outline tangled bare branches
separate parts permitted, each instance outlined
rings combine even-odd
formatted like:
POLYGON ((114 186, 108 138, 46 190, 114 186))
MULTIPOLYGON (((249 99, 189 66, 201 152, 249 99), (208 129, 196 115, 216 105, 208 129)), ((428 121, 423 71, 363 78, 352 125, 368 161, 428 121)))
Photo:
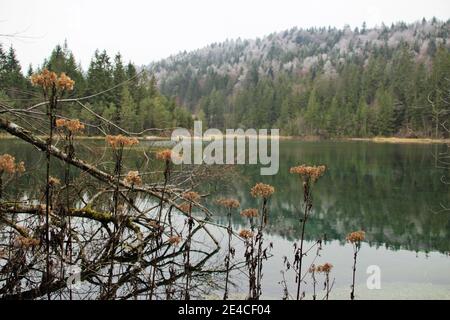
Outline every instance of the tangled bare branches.
MULTIPOLYGON (((68 119, 61 115, 61 104, 72 102, 81 104, 83 99, 63 99, 64 94, 73 89, 75 82, 63 73, 59 76, 47 69, 31 78, 32 83, 41 89, 44 101, 25 109, 15 109, 2 104, 1 129, 33 146, 46 155, 46 173, 45 191, 42 197, 23 200, 0 198, 0 298, 5 299, 72 299, 76 293, 78 299, 136 299, 148 297, 174 299, 189 296, 208 274, 205 266, 212 256, 218 252, 218 243, 208 228, 208 222, 204 219, 211 214, 198 201, 185 197, 195 185, 192 171, 172 172, 170 163, 165 159, 164 182, 146 181, 145 174, 134 170, 123 176, 123 155, 129 148, 138 143, 137 139, 124 136, 107 136, 107 143, 113 154, 114 170, 110 173, 78 157, 75 148, 75 134, 81 134, 86 125, 75 119, 68 119), (51 176, 53 159, 61 161, 67 167, 63 179, 51 176), (71 181, 70 168, 81 171, 84 179, 78 185, 71 181), (57 134, 63 137, 63 150, 54 144, 57 134), (182 227, 184 217, 188 219, 189 231, 182 227), (189 204, 189 212, 182 209, 186 200, 189 204), (27 127, 14 122, 11 118, 18 120, 27 127), (170 184, 169 178, 173 175, 174 184, 170 184), (38 110, 45 107, 45 113, 38 110)), ((16 163, 12 157, 4 159, 4 167, 1 171, 12 175, 24 171, 23 162, 16 163)))

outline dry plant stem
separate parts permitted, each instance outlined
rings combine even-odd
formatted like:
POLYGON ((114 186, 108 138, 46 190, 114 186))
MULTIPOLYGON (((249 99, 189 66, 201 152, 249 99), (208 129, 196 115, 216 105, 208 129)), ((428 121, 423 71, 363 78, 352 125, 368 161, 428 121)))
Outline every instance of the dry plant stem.
POLYGON ((317 281, 315 275, 315 267, 313 264, 312 269, 311 276, 313 280, 313 300, 316 300, 316 287, 317 281))
POLYGON ((329 274, 327 271, 326 276, 326 300, 329 300, 330 285, 329 278, 329 274))
POLYGON ((303 255, 304 255, 303 250, 304 239, 306 222, 308 218, 312 203, 311 204, 310 187, 309 182, 305 182, 304 187, 304 215, 302 221, 302 229, 301 234, 300 247, 298 253, 299 257, 298 266, 298 277, 297 296, 297 300, 300 300, 301 296, 302 269, 303 255))
POLYGON ((329 300, 329 294, 331 291, 334 285, 335 279, 330 283, 329 279, 329 275, 328 273, 326 280, 326 293, 324 297, 323 296, 322 300, 329 300))
MULTIPOLYGON (((258 264, 257 257, 255 257, 255 250, 256 240, 252 236, 248 246, 249 251, 248 254, 248 258, 249 280, 249 299, 252 300, 256 299, 257 293, 256 268, 257 269, 258 264)), ((255 227, 254 218, 252 217, 250 218, 251 232, 254 233, 255 227)))
MULTIPOLYGON (((166 300, 171 300, 174 292, 173 291, 173 284, 176 273, 174 267, 175 260, 174 262, 173 258, 170 262, 169 273, 169 281, 167 282, 166 289, 166 300)), ((173 232, 172 222, 171 217, 173 206, 170 206, 169 210, 168 211, 167 216, 169 224, 170 232, 169 236, 172 237, 174 233, 173 232)), ((175 245, 172 251, 174 254, 175 250, 175 245)))
MULTIPOLYGON (((161 195, 158 214, 157 223, 158 229, 159 227, 161 222, 164 200, 165 192, 170 176, 170 162, 171 161, 167 160, 165 161, 164 180, 163 189, 161 195)), ((150 285, 151 287, 149 295, 149 300, 152 300, 154 292, 156 275, 157 267, 155 264, 152 268, 151 282, 150 285)), ((162 235, 159 229, 157 231, 156 244, 157 248, 162 243, 162 239, 161 237, 162 235)), ((159 254, 159 250, 155 250, 155 260, 159 254)), ((170 224, 170 229, 172 229, 171 226, 170 224)))
POLYGON ((0 199, 2 198, 3 192, 3 180, 2 176, 3 174, 3 170, 1 170, 0 173, 0 199))
POLYGON ((231 208, 229 208, 227 213, 228 219, 228 226, 227 230, 228 236, 228 250, 226 260, 226 271, 225 286, 224 295, 223 299, 226 300, 228 299, 228 287, 230 268, 230 264, 232 249, 231 245, 232 235, 231 214, 231 208))
POLYGON ((282 299, 284 300, 288 300, 290 295, 289 294, 286 278, 285 280, 285 274, 282 270, 281 272, 282 276, 282 281, 279 283, 282 285, 283 291, 283 295, 282 299))
POLYGON ((185 269, 186 279, 184 297, 185 300, 190 300, 190 286, 191 274, 190 253, 191 249, 192 233, 192 229, 194 222, 192 218, 192 204, 190 201, 189 205, 188 216, 188 234, 185 245, 185 256, 186 254, 185 269))
POLYGON ((263 259, 262 254, 263 248, 262 250, 263 242, 263 231, 267 217, 267 199, 263 198, 262 212, 256 241, 258 242, 257 261, 256 287, 256 294, 254 297, 255 300, 259 300, 260 295, 262 290, 261 286, 262 274, 262 261, 263 259))
MULTIPOLYGON (((120 179, 122 166, 123 146, 119 146, 118 148, 113 150, 115 159, 115 166, 114 173, 116 178, 115 189, 113 195, 113 215, 116 219, 117 223, 113 223, 113 231, 111 237, 111 256, 114 256, 119 242, 120 237, 121 223, 119 217, 118 207, 119 203, 119 197, 120 179)), ((106 289, 104 296, 105 299, 113 298, 112 293, 112 281, 114 270, 114 260, 111 258, 106 289)))
POLYGON ((255 255, 255 250, 256 240, 255 242, 252 238, 250 247, 251 253, 250 258, 249 279, 250 283, 249 284, 250 291, 249 298, 251 300, 255 300, 257 295, 257 287, 256 272, 258 264, 257 256, 256 258, 255 255))
POLYGON ((353 301, 355 297, 355 281, 356 271, 357 255, 359 251, 360 247, 360 243, 357 243, 353 245, 354 251, 353 261, 352 276, 352 281, 350 297, 353 301))
MULTIPOLYGON (((71 206, 70 199, 70 164, 66 163, 65 173, 66 203, 66 207, 64 213, 64 219, 67 220, 67 242, 66 249, 68 260, 69 265, 72 265, 72 246, 71 227, 72 229, 71 222, 71 216, 67 214, 69 211, 71 206)), ((66 148, 67 148, 66 152, 69 158, 73 158, 74 154, 73 137, 72 133, 69 131, 66 136, 66 148)), ((72 289, 70 286, 69 291, 69 300, 73 300, 72 289)), ((62 278, 64 278, 64 274, 62 274, 62 278)))
POLYGON ((254 243, 253 238, 249 240, 245 240, 246 246, 246 262, 249 273, 249 284, 248 299, 253 301, 253 297, 256 296, 256 278, 255 274, 256 268, 256 260, 254 256, 254 243))
MULTIPOLYGON (((46 180, 45 197, 46 201, 45 220, 45 230, 46 252, 46 273, 45 278, 47 285, 51 283, 50 252, 50 238, 49 221, 51 200, 50 189, 50 181, 51 159, 51 155, 50 150, 52 145, 53 139, 53 134, 55 118, 55 112, 58 100, 57 101, 56 88, 53 84, 51 89, 51 93, 49 99, 49 104, 47 104, 47 113, 49 124, 49 135, 47 139, 46 148, 46 180)), ((47 299, 50 300, 51 298, 50 293, 47 293, 47 299)), ((44 97, 46 98, 46 93, 44 90, 44 97)))

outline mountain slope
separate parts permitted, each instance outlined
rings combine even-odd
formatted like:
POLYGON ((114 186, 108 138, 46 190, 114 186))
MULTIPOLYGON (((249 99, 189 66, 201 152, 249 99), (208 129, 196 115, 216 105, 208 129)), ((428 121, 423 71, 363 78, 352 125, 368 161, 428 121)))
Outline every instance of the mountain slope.
POLYGON ((423 20, 412 24, 398 23, 389 27, 350 29, 323 28, 303 30, 295 28, 252 40, 231 40, 221 43, 216 43, 192 52, 184 52, 147 66, 155 75, 161 90, 164 94, 175 97, 207 122, 210 127, 280 127, 285 134, 313 134, 367 136, 374 135, 391 135, 401 133, 429 136, 446 134, 440 127, 436 131, 433 114, 427 99, 430 92, 438 109, 446 108, 436 91, 447 91, 446 74, 450 74, 449 51, 450 21, 444 22, 434 19, 430 21, 423 20))

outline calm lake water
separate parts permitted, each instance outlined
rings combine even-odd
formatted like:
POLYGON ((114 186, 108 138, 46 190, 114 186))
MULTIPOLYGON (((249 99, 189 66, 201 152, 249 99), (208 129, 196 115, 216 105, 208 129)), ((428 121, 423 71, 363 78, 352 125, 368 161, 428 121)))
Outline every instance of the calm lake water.
MULTIPOLYGON (((392 144, 382 144, 367 142, 312 142, 282 141, 280 145, 280 172, 274 177, 260 177, 258 167, 242 167, 241 179, 233 180, 230 194, 237 194, 244 208, 257 205, 249 194, 249 188, 259 181, 273 185, 276 190, 270 205, 269 234, 268 240, 274 243, 273 256, 264 267, 265 273, 264 291, 267 297, 280 298, 281 288, 276 281, 267 281, 267 278, 281 280, 282 256, 292 257, 293 244, 300 236, 299 212, 301 196, 299 179, 289 173, 289 168, 299 164, 325 164, 328 168, 326 175, 319 180, 313 192, 314 200, 314 212, 306 227, 307 239, 313 241, 325 234, 328 240, 315 264, 329 262, 334 265, 333 274, 335 281, 331 297, 348 299, 352 272, 352 247, 344 241, 348 232, 365 229, 367 240, 360 251, 357 270, 357 297, 370 299, 383 298, 450 298, 450 211, 441 211, 441 205, 450 206, 450 186, 440 182, 443 176, 449 181, 449 170, 436 168, 434 154, 445 151, 447 147, 442 145, 392 144), (381 273, 381 290, 368 290, 366 284, 367 277, 366 270, 371 265, 379 266, 381 273)), ((306 258, 311 262, 315 255, 314 251, 306 258)), ((236 224, 242 227, 243 221, 236 217, 236 224)))
MULTIPOLYGON (((325 235, 327 240, 319 257, 315 258, 315 250, 305 258, 307 267, 315 259, 317 265, 328 261, 334 265, 331 278, 335 280, 330 299, 349 299, 353 257, 352 247, 344 241, 348 232, 365 229, 367 239, 358 255, 356 297, 360 299, 397 298, 427 298, 450 299, 450 211, 442 211, 442 206, 450 206, 450 185, 442 182, 443 177, 450 181, 449 171, 435 166, 434 154, 445 150, 445 145, 400 144, 385 144, 366 142, 314 142, 280 141, 280 170, 276 176, 260 176, 259 166, 238 166, 237 173, 227 182, 210 189, 209 206, 215 214, 213 220, 225 224, 225 212, 213 204, 214 199, 225 196, 232 196, 240 200, 242 208, 257 207, 257 202, 250 195, 249 190, 257 182, 269 183, 275 187, 276 191, 271 200, 265 243, 273 242, 272 257, 264 264, 263 293, 264 298, 280 299, 283 293, 281 285, 284 255, 292 259, 294 243, 300 238, 299 210, 302 198, 299 177, 289 174, 289 167, 301 164, 325 164, 328 169, 326 175, 320 179, 314 189, 314 210, 306 228, 307 247, 313 244, 315 240, 325 235), (368 266, 379 266, 381 273, 381 290, 369 290, 366 285, 368 266)), ((33 175, 25 175, 14 188, 32 193, 42 187, 38 177, 43 163, 42 154, 24 143, 14 140, 2 140, 0 144, 0 153, 10 152, 19 160, 24 160, 29 168, 33 167, 38 171, 33 175)), ((103 154, 104 143, 92 143, 90 148, 83 150, 84 157, 94 159, 105 167, 111 159, 103 154)), ((233 274, 234 285, 229 296, 239 298, 245 297, 247 283, 241 272, 237 271, 233 274)), ((130 169, 140 169, 145 161, 142 156, 127 155, 130 169)), ((248 226, 237 212, 233 216, 233 228, 237 231, 248 226)), ((291 295, 295 293, 292 271, 285 274, 291 295)), ((244 259, 240 242, 236 242, 237 252, 235 259, 244 259)), ((213 232, 225 243, 226 231, 217 229, 213 232)), ((319 276, 318 297, 323 297, 322 280, 319 276)), ((311 279, 306 279, 307 295, 311 292, 311 279)))

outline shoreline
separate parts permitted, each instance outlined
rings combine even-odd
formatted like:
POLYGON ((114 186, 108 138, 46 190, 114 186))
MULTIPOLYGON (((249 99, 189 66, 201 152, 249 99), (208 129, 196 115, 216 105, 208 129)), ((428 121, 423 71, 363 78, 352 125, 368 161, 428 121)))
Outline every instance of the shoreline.
POLYGON ((382 143, 403 144, 450 144, 450 139, 438 138, 440 139, 430 138, 410 138, 388 137, 374 137, 372 138, 344 138, 344 140, 353 141, 367 141, 377 143, 382 143))
MULTIPOLYGON (((450 139, 438 138, 440 139, 430 138, 411 138, 389 137, 381 137, 361 138, 353 137, 331 138, 322 138, 318 136, 285 136, 281 135, 276 137, 283 141, 288 140, 309 142, 332 141, 357 141, 379 143, 404 144, 450 144, 450 139)), ((140 141, 158 142, 159 141, 171 141, 171 137, 146 136, 144 137, 135 137, 140 141)), ((74 140, 104 140, 105 136, 77 136, 74 140)), ((16 137, 8 134, 0 134, 0 140, 16 139, 16 137)), ((211 141, 214 136, 205 136, 201 139, 205 141, 211 141)), ((270 139, 270 136, 259 136, 259 138, 263 138, 270 139)), ((39 138, 45 139, 44 135, 39 138)), ((238 136, 233 135, 233 139, 238 136)), ((256 136, 249 138, 257 138, 256 136)), ((221 138, 224 139, 225 135, 221 138)), ((190 137, 195 139, 195 137, 190 137)))

